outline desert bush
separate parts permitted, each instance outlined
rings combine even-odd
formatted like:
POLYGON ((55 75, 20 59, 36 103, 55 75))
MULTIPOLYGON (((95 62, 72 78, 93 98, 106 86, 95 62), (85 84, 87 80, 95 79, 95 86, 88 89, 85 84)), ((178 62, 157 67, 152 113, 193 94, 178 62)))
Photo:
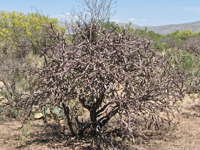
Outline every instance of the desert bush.
POLYGON ((165 49, 172 49, 176 48, 179 44, 181 44, 182 41, 180 39, 170 36, 171 37, 166 36, 164 37, 159 41, 162 43, 166 43, 164 45, 165 49))
POLYGON ((147 38, 147 32, 145 30, 141 29, 135 29, 133 33, 134 35, 139 37, 146 38, 147 38))
POLYGON ((157 51, 163 51, 165 49, 164 44, 159 41, 154 41, 152 44, 153 49, 157 51))
POLYGON ((165 36, 163 36, 163 39, 162 37, 161 42, 165 43, 169 46, 168 47, 173 49, 177 47, 176 46, 182 43, 182 41, 179 37, 180 32, 178 30, 176 31, 175 31, 165 36))
POLYGON ((196 72, 198 75, 197 71, 198 72, 200 66, 199 61, 200 57, 197 55, 193 55, 193 54, 188 52, 185 50, 169 49, 167 49, 165 54, 168 58, 167 59, 170 57, 173 57, 174 59, 174 61, 170 62, 173 64, 180 67, 181 72, 184 73, 191 74, 196 72))
POLYGON ((185 40, 189 38, 190 37, 194 36, 194 33, 190 30, 182 30, 179 34, 178 32, 178 36, 181 40, 185 40))
POLYGON ((200 53, 200 38, 196 37, 191 37, 187 39, 183 42, 181 44, 177 45, 177 48, 180 50, 189 52, 191 54, 195 55, 199 55, 200 53))
POLYGON ((199 88, 200 86, 200 64, 199 45, 199 38, 197 37, 191 37, 187 39, 183 41, 181 41, 183 42, 174 48, 176 49, 170 49, 166 50, 165 56, 166 56, 168 60, 169 57, 173 57, 175 61, 171 61, 172 65, 180 66, 179 67, 182 73, 188 76, 187 80, 185 82, 185 88, 188 94, 193 93, 195 93, 200 94, 199 88))
POLYGON ((116 22, 112 22, 108 20, 105 22, 101 22, 101 25, 102 29, 105 28, 106 32, 109 28, 110 30, 110 27, 116 26, 115 23, 116 22))
POLYGON ((68 122, 72 135, 83 135, 90 132, 96 135, 97 139, 97 147, 102 148, 104 142, 108 142, 113 146, 111 142, 103 135, 102 131, 109 123, 112 119, 115 120, 114 127, 126 138, 134 138, 133 133, 137 133, 145 138, 145 136, 142 131, 146 128, 157 130, 165 123, 172 123, 172 117, 174 105, 177 100, 181 100, 183 96, 183 87, 185 76, 179 71, 178 67, 173 66, 169 61, 156 54, 153 50, 149 48, 151 40, 131 36, 128 30, 120 31, 119 27, 117 26, 106 31, 99 24, 93 23, 81 29, 74 27, 73 44, 68 44, 64 37, 64 32, 60 33, 52 24, 46 28, 47 33, 45 38, 41 39, 38 44, 42 51, 48 50, 47 53, 43 53, 44 63, 42 67, 32 69, 27 74, 30 79, 37 77, 37 81, 32 92, 26 95, 23 94, 19 96, 17 105, 26 113, 28 118, 35 104, 42 108, 46 109, 47 105, 52 112, 56 106, 63 109, 68 122), (84 120, 76 111, 81 107, 86 109, 89 114, 89 120, 84 120), (94 41, 92 35, 97 35, 94 41), (166 118, 162 115, 166 113, 166 118), (145 123, 145 128, 141 125, 145 123), (51 40, 54 42, 45 42, 51 40))

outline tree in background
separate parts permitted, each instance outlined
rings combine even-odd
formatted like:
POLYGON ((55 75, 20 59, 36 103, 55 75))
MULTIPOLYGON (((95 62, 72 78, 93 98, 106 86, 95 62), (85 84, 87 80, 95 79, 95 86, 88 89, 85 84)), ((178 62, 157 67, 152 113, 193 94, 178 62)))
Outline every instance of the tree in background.
POLYGON ((99 23, 108 21, 113 14, 112 10, 116 3, 116 1, 112 0, 78 0, 76 1, 80 3, 78 12, 74 11, 71 12, 72 22, 78 25, 79 23, 82 27, 84 24, 99 23))
POLYGON ((189 38, 190 37, 194 36, 194 35, 191 30, 182 30, 178 35, 178 36, 181 40, 185 40, 189 38))
MULTIPOLYGON (((0 21, 0 81, 4 83, 4 89, 2 93, 11 104, 15 98, 15 93, 29 88, 28 84, 23 73, 23 71, 40 63, 39 58, 36 59, 37 56, 33 54, 40 54, 40 50, 37 48, 37 44, 41 39, 41 35, 43 35, 43 30, 42 25, 49 24, 51 21, 57 27, 58 20, 54 18, 49 18, 49 17, 38 12, 25 14, 21 12, 17 12, 13 11, 8 13, 2 12, 0 15, 1 16, 0 21)), ((64 30, 65 28, 59 27, 60 30, 64 30)))
MULTIPOLYGON (((102 23, 106 22, 107 26, 110 18, 114 13, 115 12, 112 12, 113 7, 115 7, 116 3, 116 1, 114 0, 77 0, 78 4, 79 2, 78 8, 80 9, 76 10, 74 9, 68 14, 66 16, 68 20, 66 20, 66 24, 67 28, 72 30, 74 33, 74 27, 83 29, 88 27, 88 25, 95 23, 102 23)), ((93 32, 92 33, 88 33, 87 36, 89 37, 93 32)), ((93 35, 92 36, 94 39, 98 36, 93 35)))

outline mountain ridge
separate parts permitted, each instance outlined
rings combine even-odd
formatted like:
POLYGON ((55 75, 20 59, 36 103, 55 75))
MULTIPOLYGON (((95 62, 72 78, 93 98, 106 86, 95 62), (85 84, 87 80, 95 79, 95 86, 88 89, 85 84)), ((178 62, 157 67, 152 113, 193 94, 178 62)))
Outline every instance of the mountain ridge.
MULTIPOLYGON (((147 31, 152 31, 156 33, 162 34, 163 35, 170 34, 172 32, 177 31, 177 30, 181 32, 183 30, 191 30, 192 32, 196 32, 200 30, 200 21, 196 21, 194 22, 190 22, 178 24, 171 24, 156 26, 141 26, 134 24, 131 25, 132 28, 137 29, 145 29, 145 27, 147 27, 147 31)), ((117 24, 122 25, 123 25, 124 27, 125 23, 119 23, 117 24)))

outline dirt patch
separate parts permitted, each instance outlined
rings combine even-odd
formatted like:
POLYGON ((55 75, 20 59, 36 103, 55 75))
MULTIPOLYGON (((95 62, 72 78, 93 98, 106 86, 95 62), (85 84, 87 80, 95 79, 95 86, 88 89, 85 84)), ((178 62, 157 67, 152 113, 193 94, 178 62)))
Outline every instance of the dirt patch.
MULTIPOLYGON (((20 130, 21 124, 19 121, 13 120, 5 120, 0 122, 0 149, 5 150, 19 149, 36 150, 49 150, 54 149, 59 150, 63 149, 67 150, 74 149, 78 150, 85 149, 95 149, 95 144, 94 139, 91 135, 87 135, 83 137, 72 137, 68 128, 66 125, 66 121, 62 120, 60 125, 53 122, 45 126, 42 120, 36 120, 29 123, 31 124, 27 124, 20 130)), ((195 150, 200 150, 200 99, 195 95, 193 95, 192 98, 188 96, 181 102, 176 104, 180 111, 179 113, 176 113, 177 126, 163 126, 161 130, 153 132, 147 131, 148 140, 144 140, 139 137, 135 137, 134 142, 128 141, 123 142, 124 145, 122 145, 122 139, 118 134, 115 138, 115 144, 121 145, 118 149, 132 149, 155 150, 160 150, 169 149, 178 150, 182 149, 195 150)))

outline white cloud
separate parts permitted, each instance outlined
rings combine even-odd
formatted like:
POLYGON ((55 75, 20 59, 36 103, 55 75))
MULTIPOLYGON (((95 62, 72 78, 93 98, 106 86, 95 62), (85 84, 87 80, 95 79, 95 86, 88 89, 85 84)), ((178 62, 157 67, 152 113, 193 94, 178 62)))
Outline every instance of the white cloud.
POLYGON ((142 21, 148 21, 146 19, 142 19, 142 21))
POLYGON ((135 21, 137 19, 133 18, 129 18, 130 21, 135 21))
POLYGON ((64 15, 70 16, 69 15, 71 14, 69 12, 64 15))

